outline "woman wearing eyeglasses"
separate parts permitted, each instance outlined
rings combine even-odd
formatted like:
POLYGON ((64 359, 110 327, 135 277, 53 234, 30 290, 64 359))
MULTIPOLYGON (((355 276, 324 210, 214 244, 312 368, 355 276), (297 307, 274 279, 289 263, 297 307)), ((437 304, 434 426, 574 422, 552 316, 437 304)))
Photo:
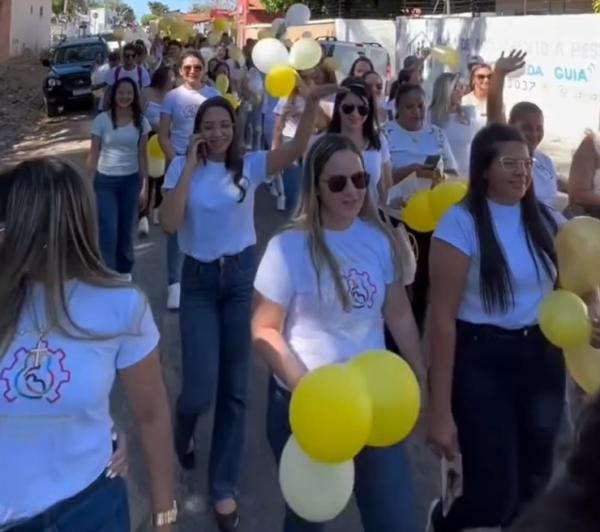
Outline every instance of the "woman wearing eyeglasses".
MULTIPOLYGON (((419 337, 403 283, 411 253, 408 243, 400 241, 381 221, 367 191, 369 179, 363 164, 360 148, 348 137, 337 134, 326 134, 315 142, 305 159, 299 206, 290 228, 272 238, 261 261, 255 282, 255 308, 252 321, 254 349, 268 365, 272 373, 267 414, 267 435, 277 462, 291 433, 288 412, 291 391, 306 372, 326 364, 346 362, 366 350, 385 348, 383 322, 387 324, 403 355, 417 373, 421 373, 419 337)), ((410 472, 403 444, 386 448, 366 448, 355 458, 356 472, 355 493, 365 532, 414 532, 417 528, 410 472)), ((307 522, 287 508, 283 532, 319 532, 325 530, 325 524, 307 522)))
MULTIPOLYGON (((160 144, 165 154, 167 167, 176 156, 186 154, 188 143, 193 131, 195 117, 198 109, 202 103, 210 97, 220 95, 216 89, 203 85, 205 62, 201 55, 195 51, 187 51, 181 56, 179 72, 184 84, 168 92, 164 99, 161 110, 158 135, 160 144)), ((179 309, 180 297, 180 290, 181 268, 183 257, 178 247, 176 235, 169 235, 167 239, 167 260, 168 282, 167 309, 174 310, 179 309)))
POLYGON ((487 118, 487 100, 492 73, 492 69, 488 64, 480 63, 476 63, 471 66, 470 71, 470 86, 471 92, 462 97, 462 106, 474 106, 479 117, 484 120, 487 118))
POLYGON ((552 472, 554 447, 563 409, 565 378, 564 360, 561 351, 548 342, 538 327, 538 308, 545 296, 553 290, 556 280, 556 256, 553 239, 562 217, 537 200, 531 186, 533 163, 527 141, 516 128, 495 124, 481 130, 472 142, 469 193, 462 203, 450 209, 437 226, 432 239, 430 257, 431 287, 431 357, 428 429, 430 440, 439 454, 450 460, 462 454, 463 474, 463 492, 444 515, 439 501, 432 507, 432 532, 459 532, 467 529, 508 527, 523 507, 545 488, 552 472))

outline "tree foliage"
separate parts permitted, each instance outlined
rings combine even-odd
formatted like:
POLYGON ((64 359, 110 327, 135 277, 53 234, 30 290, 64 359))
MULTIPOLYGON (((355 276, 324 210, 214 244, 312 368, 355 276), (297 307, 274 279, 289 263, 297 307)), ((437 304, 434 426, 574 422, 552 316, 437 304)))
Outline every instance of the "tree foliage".
POLYGON ((151 14, 155 16, 155 17, 159 17, 167 15, 171 10, 168 5, 158 1, 149 1, 148 6, 151 14))
POLYGON ((86 0, 52 0, 52 10, 55 15, 59 15, 65 13, 65 1, 67 1, 67 8, 66 13, 68 16, 72 16, 77 12, 83 13, 87 13, 88 9, 86 0))
MULTIPOLYGON (((324 0, 320 1, 316 0, 303 0, 302 2, 310 8, 313 15, 328 15, 335 12, 335 9, 331 9, 333 4, 337 4, 337 0, 324 0)), ((290 6, 298 2, 298 0, 261 0, 261 2, 267 11, 268 12, 274 14, 284 14, 290 6)))

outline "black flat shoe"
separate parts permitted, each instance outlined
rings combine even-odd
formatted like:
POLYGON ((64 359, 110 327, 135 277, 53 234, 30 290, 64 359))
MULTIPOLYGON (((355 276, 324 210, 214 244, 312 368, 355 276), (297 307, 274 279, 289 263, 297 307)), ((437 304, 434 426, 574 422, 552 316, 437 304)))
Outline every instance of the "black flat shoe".
POLYGON ((213 508, 219 531, 222 532, 235 532, 239 525, 240 521, 240 517, 239 508, 236 508, 233 512, 226 514, 222 514, 218 512, 213 508))
POLYGON ((195 466, 195 462, 194 441, 193 437, 188 439, 183 435, 180 424, 176 422, 175 431, 175 451, 181 467, 186 470, 192 470, 195 466))

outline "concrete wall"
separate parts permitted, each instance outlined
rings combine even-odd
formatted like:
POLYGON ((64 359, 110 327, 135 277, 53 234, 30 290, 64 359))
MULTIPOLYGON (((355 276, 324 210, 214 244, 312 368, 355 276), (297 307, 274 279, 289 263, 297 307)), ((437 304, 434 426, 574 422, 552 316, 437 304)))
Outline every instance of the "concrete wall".
MULTIPOLYGON (((448 17, 425 17, 418 19, 398 19, 397 60, 401 60, 407 55, 416 53, 419 48, 443 44, 458 49, 461 55, 461 70, 466 73, 467 58, 473 54, 479 55, 489 62, 494 62, 501 52, 513 49, 523 49, 528 53, 526 69, 520 77, 508 79, 505 88, 505 100, 507 111, 518 101, 530 101, 539 105, 544 111, 547 137, 581 139, 585 129, 599 130, 600 121, 600 34, 598 30, 600 19, 599 15, 541 15, 537 16, 448 17)), ((427 90, 439 74, 444 71, 443 65, 431 59, 426 62, 427 90)))
POLYGON ((11 18, 10 23, 10 41, 9 52, 10 56, 20 55, 28 50, 37 55, 44 48, 49 47, 50 35, 50 22, 52 17, 51 0, 12 0, 11 18))
POLYGON ((12 0, 5 0, 0 2, 0 61, 8 60, 10 48, 10 32, 11 10, 12 0))

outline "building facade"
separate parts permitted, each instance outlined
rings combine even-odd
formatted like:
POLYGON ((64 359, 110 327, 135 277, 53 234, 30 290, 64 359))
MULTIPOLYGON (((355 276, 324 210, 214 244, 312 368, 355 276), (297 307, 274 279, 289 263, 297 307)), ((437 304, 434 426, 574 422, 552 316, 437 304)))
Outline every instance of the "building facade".
POLYGON ((26 54, 38 55, 41 50, 48 47, 50 40, 50 28, 52 16, 52 0, 0 0, 0 61, 4 61, 10 57, 26 54))

